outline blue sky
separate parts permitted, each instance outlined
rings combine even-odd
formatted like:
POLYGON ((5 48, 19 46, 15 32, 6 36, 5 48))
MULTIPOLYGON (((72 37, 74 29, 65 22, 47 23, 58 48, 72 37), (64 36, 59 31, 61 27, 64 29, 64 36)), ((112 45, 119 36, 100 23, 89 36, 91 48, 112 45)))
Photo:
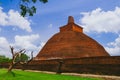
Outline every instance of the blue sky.
POLYGON ((0 0, 0 55, 2 55, 11 56, 9 46, 10 45, 14 46, 17 49, 21 49, 25 48, 28 52, 28 56, 29 55, 29 51, 34 51, 34 57, 51 36, 58 32, 59 32, 59 27, 64 25, 68 22, 67 21, 68 16, 73 16, 75 20, 76 24, 78 24, 84 28, 84 33, 88 35, 100 43, 108 51, 110 55, 115 56, 120 55, 120 0, 73 0, 48 0, 48 3, 44 4, 39 2, 34 5, 37 7, 37 13, 33 16, 32 17, 28 16, 24 18, 19 15, 20 10, 19 7, 19 0, 0 0))

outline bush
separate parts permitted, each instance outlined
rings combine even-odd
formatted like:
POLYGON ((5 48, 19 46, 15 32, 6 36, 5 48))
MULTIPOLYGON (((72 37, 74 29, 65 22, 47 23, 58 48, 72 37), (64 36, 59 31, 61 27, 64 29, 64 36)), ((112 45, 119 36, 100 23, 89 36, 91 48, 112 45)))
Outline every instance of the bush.
POLYGON ((0 63, 12 62, 11 61, 11 59, 3 55, 0 55, 0 63))

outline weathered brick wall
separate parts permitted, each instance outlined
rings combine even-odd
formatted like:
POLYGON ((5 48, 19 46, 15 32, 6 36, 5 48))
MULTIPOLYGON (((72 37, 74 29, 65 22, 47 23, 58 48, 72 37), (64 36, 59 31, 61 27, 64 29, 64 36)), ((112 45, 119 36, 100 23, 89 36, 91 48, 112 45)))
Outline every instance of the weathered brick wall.
MULTIPOLYGON (((20 65, 16 65, 15 68, 20 68, 29 69, 36 70, 47 71, 62 72, 67 72, 82 73, 87 73, 100 74, 115 75, 120 75, 120 56, 116 57, 98 57, 84 58, 65 59, 62 60, 58 59, 52 60, 47 60, 33 61, 29 63, 30 64, 24 66, 24 67, 20 65)), ((4 66, 7 67, 7 64, 3 65, 0 65, 0 67, 2 66, 3 68, 4 66)))

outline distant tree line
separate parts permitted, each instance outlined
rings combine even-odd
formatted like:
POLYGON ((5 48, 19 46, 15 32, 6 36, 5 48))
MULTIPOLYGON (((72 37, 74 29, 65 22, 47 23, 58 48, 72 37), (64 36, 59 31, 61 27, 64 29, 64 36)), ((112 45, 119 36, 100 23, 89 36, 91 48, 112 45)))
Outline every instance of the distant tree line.
MULTIPOLYGON (((23 53, 21 53, 21 56, 17 56, 15 60, 15 62, 18 62, 20 60, 23 62, 28 61, 30 57, 27 55, 23 53)), ((7 57, 4 55, 0 55, 0 63, 8 63, 12 61, 12 58, 7 57)))
POLYGON ((0 63, 4 63, 11 62, 11 59, 7 57, 4 55, 0 55, 0 63))

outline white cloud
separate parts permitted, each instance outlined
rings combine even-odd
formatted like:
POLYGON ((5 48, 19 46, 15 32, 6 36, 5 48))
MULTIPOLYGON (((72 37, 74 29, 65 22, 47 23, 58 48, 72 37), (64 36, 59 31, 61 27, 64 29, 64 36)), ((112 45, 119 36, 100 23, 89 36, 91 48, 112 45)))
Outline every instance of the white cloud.
POLYGON ((116 38, 114 42, 112 42, 108 43, 108 47, 105 47, 105 48, 112 56, 116 56, 119 55, 120 57, 120 36, 117 38, 116 38))
POLYGON ((10 56, 9 52, 10 54, 9 49, 9 43, 5 37, 0 37, 0 55, 5 55, 9 57, 10 56))
POLYGON ((0 25, 5 26, 7 23, 7 19, 6 21, 7 17, 6 13, 5 13, 1 10, 4 8, 0 7, 0 25))
POLYGON ((34 54, 35 56, 42 47, 43 46, 43 42, 40 42, 40 36, 37 34, 33 34, 31 35, 22 36, 16 35, 15 38, 15 43, 12 44, 13 46, 19 49, 26 49, 28 51, 34 51, 34 54), (38 41, 39 41, 39 42, 38 43, 38 41), (39 44, 41 45, 38 45, 39 44))
POLYGON ((33 51, 34 52, 34 56, 36 56, 41 48, 43 47, 45 43, 40 41, 40 36, 37 34, 34 34, 30 35, 22 36, 16 35, 14 39, 16 41, 12 43, 8 42, 6 38, 4 37, 0 37, 0 55, 6 55, 7 57, 11 57, 10 48, 9 47, 10 45, 14 47, 15 49, 15 51, 21 49, 26 49, 26 50, 28 54, 29 55, 30 55, 29 52, 33 51), (41 45, 38 45, 39 44, 41 45))
POLYGON ((49 24, 48 27, 48 28, 52 28, 53 26, 53 24, 49 24))
POLYGON ((115 34, 119 35, 118 39, 117 37, 113 42, 108 43, 106 47, 105 48, 108 52, 109 53, 111 54, 109 55, 115 56, 119 55, 120 56, 120 8, 118 7, 117 6, 114 10, 110 11, 104 11, 100 8, 98 8, 92 11, 88 12, 84 12, 80 13, 84 16, 80 19, 82 25, 83 25, 85 31, 88 32, 94 32, 92 31, 99 33, 105 32, 106 33, 110 32, 113 33, 117 33, 115 34))
POLYGON ((119 33, 120 31, 120 8, 118 7, 116 7, 115 10, 111 11, 104 11, 100 8, 98 8, 90 12, 83 12, 81 13, 83 16, 80 20, 82 24, 85 29, 84 30, 88 32, 93 31, 100 33, 101 32, 106 32, 119 33))
POLYGON ((0 7, 0 25, 3 26, 11 26, 21 28, 19 29, 25 30, 29 32, 31 32, 32 31, 30 25, 30 21, 26 18, 22 18, 24 17, 20 16, 19 12, 17 11, 12 10, 12 9, 8 11, 10 12, 6 13, 2 11, 2 7, 0 7))
POLYGON ((36 40, 40 38, 41 37, 37 34, 38 35, 32 35, 22 36, 16 35, 15 37, 15 41, 14 45, 21 48, 29 49, 33 50, 31 49, 35 49, 38 48, 34 45, 33 44, 36 40))
POLYGON ((17 28, 15 27, 12 28, 13 31, 17 31, 17 28))

